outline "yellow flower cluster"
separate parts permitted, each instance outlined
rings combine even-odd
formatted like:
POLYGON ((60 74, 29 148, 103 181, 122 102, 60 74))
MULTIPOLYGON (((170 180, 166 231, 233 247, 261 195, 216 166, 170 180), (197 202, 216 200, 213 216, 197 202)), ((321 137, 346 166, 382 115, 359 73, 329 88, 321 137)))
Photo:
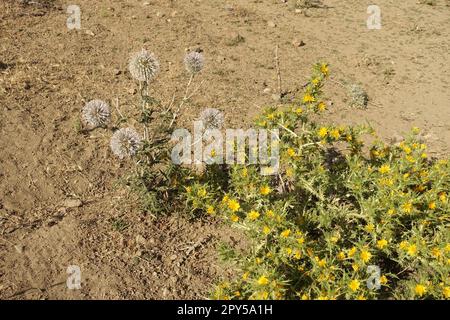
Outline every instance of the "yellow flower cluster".
POLYGON ((193 208, 220 217, 242 230, 249 238, 249 250, 226 254, 241 271, 242 276, 230 282, 229 286, 217 286, 214 297, 236 299, 356 299, 360 300, 393 297, 405 299, 450 299, 450 235, 447 230, 450 219, 449 191, 450 187, 450 163, 447 159, 436 161, 427 157, 425 145, 417 138, 417 129, 399 145, 388 145, 378 140, 372 129, 365 126, 349 126, 327 125, 316 119, 327 108, 321 96, 323 84, 329 73, 329 66, 321 63, 314 65, 314 73, 303 94, 287 107, 270 108, 256 121, 266 129, 279 128, 280 164, 277 174, 269 177, 261 176, 257 165, 233 165, 222 175, 215 175, 217 167, 206 168, 211 170, 186 190, 189 205, 193 208), (370 289, 366 284, 372 266, 379 266, 381 290, 370 289), (365 134, 371 134, 375 141, 368 143, 365 139, 365 134))

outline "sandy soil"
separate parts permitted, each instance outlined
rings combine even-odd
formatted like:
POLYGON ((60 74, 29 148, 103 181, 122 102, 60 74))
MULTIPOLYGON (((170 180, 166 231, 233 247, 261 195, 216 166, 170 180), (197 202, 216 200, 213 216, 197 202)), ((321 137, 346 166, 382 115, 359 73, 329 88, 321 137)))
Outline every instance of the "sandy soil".
POLYGON ((187 49, 201 48, 208 63, 198 80, 206 81, 183 114, 183 121, 187 126, 206 106, 224 110, 228 126, 247 126, 263 106, 276 103, 277 79, 273 51, 278 44, 283 90, 291 94, 297 92, 308 77, 311 64, 319 60, 330 62, 332 76, 327 88, 327 98, 331 106, 325 117, 327 121, 351 123, 371 123, 386 140, 403 134, 414 126, 421 128, 433 156, 448 155, 450 146, 450 55, 450 0, 436 0, 433 6, 415 1, 377 0, 382 12, 382 30, 367 30, 367 7, 373 1, 359 0, 324 0, 324 7, 297 12, 294 0, 172 1, 76 0, 81 9, 82 30, 68 30, 66 6, 75 3, 57 0, 1 0, 0 8, 0 298, 73 299, 204 298, 215 281, 230 274, 232 268, 219 264, 215 247, 220 241, 241 242, 240 235, 215 221, 189 221, 176 214, 155 220, 139 211, 133 194, 118 181, 126 175, 128 165, 114 159, 108 147, 109 132, 101 129, 84 135, 77 132, 76 128, 83 103, 95 98, 104 99, 114 106, 118 100, 121 112, 131 116, 137 113, 138 98, 134 90, 136 86, 127 71, 127 61, 130 54, 144 47, 153 51, 161 61, 162 71, 153 88, 156 97, 168 102, 175 92, 179 97, 187 78, 181 62, 187 49), (347 83, 359 83, 367 90, 370 100, 366 111, 348 107, 347 83), (82 271, 82 290, 68 290, 66 286, 68 265, 79 265, 82 271))

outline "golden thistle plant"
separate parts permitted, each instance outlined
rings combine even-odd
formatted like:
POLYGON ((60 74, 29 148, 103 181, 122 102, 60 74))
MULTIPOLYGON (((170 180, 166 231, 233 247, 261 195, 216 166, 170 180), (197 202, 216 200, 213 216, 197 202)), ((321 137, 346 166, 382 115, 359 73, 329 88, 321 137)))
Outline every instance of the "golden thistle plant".
POLYGON ((417 129, 404 141, 396 145, 388 145, 377 139, 372 145, 364 145, 364 135, 376 135, 372 129, 364 126, 347 126, 321 125, 317 122, 326 105, 321 98, 323 85, 329 73, 327 64, 320 63, 314 66, 314 71, 302 97, 287 106, 269 109, 255 122, 260 128, 279 129, 280 169, 277 175, 261 176, 257 165, 233 165, 226 168, 211 165, 186 188, 187 201, 192 211, 216 216, 247 233, 250 245, 244 252, 224 247, 223 256, 236 264, 239 275, 218 284, 213 291, 213 298, 221 299, 450 299, 450 244, 449 217, 450 160, 432 160, 428 158, 425 145, 420 141, 417 129))

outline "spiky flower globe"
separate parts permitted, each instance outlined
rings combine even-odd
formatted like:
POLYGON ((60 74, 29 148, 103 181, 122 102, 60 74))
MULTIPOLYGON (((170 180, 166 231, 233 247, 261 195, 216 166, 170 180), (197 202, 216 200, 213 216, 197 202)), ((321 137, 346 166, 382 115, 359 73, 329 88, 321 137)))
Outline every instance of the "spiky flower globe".
POLYGON ((352 107, 363 109, 367 108, 367 106, 369 98, 367 92, 361 86, 357 84, 352 84, 349 89, 349 93, 351 98, 350 105, 352 107))
POLYGON ((212 130, 215 129, 221 129, 223 125, 224 121, 224 118, 222 112, 216 109, 212 108, 208 108, 203 111, 200 116, 200 120, 202 121, 204 129, 212 130))
POLYGON ((85 105, 82 110, 82 118, 85 123, 91 128, 102 127, 107 125, 110 119, 110 111, 109 107, 107 103, 101 100, 92 100, 85 105))
POLYGON ((186 55, 184 59, 184 63, 187 71, 192 74, 195 74, 199 72, 203 69, 204 65, 204 58, 202 54, 198 52, 194 51, 187 54, 186 55))
POLYGON ((154 79, 160 70, 160 66, 159 62, 153 53, 151 53, 144 49, 141 51, 133 54, 129 62, 129 70, 133 78, 139 81, 144 82, 149 82, 154 79))
POLYGON ((110 142, 110 146, 113 153, 121 159, 127 157, 131 157, 135 155, 140 147, 142 141, 141 137, 134 129, 130 128, 123 128, 116 131, 113 135, 110 142))

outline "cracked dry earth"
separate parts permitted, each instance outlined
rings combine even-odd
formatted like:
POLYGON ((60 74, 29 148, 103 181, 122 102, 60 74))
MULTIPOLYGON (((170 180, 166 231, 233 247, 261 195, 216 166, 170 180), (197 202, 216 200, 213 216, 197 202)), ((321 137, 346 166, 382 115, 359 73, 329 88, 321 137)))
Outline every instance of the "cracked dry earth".
POLYGON ((141 299, 206 298, 214 281, 232 274, 232 267, 221 264, 217 256, 216 245, 224 241, 240 246, 244 241, 239 233, 216 221, 206 219, 190 221, 173 212, 170 216, 156 219, 140 211, 134 195, 120 182, 131 165, 114 159, 108 147, 110 132, 102 129, 84 135, 77 132, 76 127, 82 106, 91 99, 104 99, 131 117, 137 115, 136 85, 127 72, 127 61, 130 54, 142 48, 155 52, 161 61, 162 71, 154 86, 155 95, 163 101, 169 101, 175 92, 179 97, 187 78, 181 62, 186 49, 202 48, 208 64, 200 77, 205 83, 187 107, 181 121, 188 126, 204 108, 214 107, 224 111, 229 127, 246 126, 264 106, 276 103, 277 78, 274 62, 274 48, 278 44, 283 91, 296 94, 308 78, 310 66, 318 60, 329 61, 332 75, 325 91, 330 107, 324 119, 330 122, 361 123, 370 122, 386 140, 403 135, 413 126, 421 127, 432 156, 448 155, 450 144, 449 65, 450 9, 448 0, 437 1, 434 7, 417 1, 377 0, 382 12, 382 30, 368 30, 366 26, 368 0, 323 0, 325 6, 300 13, 292 0, 227 1, 135 0, 76 1, 81 10, 81 30, 69 30, 66 26, 68 2, 56 0, 17 1, 2 0, 0 6, 0 299, 141 299), (348 94, 344 84, 360 83, 371 97, 366 111, 348 108, 348 94), (68 265, 77 265, 81 268, 82 290, 68 290, 66 284, 68 265))

